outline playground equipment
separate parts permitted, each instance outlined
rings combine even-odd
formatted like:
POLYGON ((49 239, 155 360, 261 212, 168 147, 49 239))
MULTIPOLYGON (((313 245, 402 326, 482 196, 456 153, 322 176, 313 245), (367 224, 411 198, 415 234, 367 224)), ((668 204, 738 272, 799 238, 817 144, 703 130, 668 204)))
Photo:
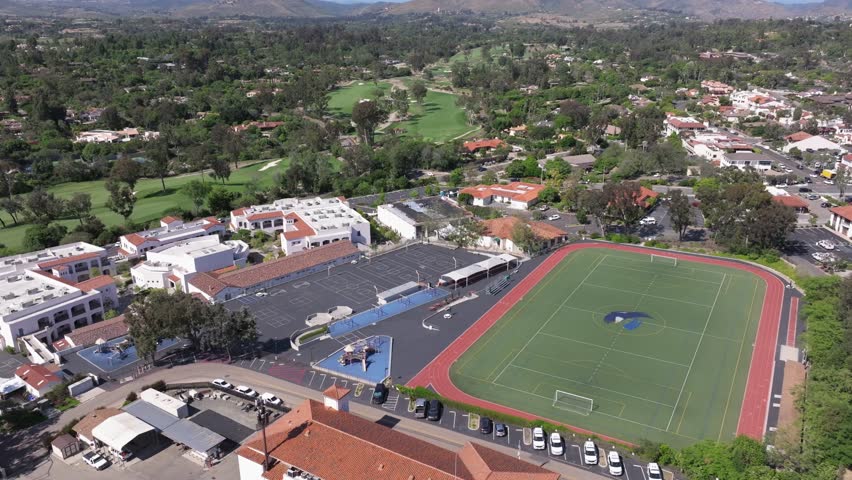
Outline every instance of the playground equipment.
POLYGON ((366 372, 367 368, 368 357, 374 353, 378 352, 379 340, 372 337, 345 346, 343 352, 338 360, 339 365, 349 365, 359 361, 362 365, 363 371, 366 372))

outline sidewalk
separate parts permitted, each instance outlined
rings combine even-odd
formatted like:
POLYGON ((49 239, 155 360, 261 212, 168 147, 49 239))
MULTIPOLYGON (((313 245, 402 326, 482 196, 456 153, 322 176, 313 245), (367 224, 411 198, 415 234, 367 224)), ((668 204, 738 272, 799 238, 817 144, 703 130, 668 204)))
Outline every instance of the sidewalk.
MULTIPOLYGON (((58 430, 72 419, 81 417, 100 407, 109 406, 120 406, 130 391, 138 391, 141 386, 161 379, 168 383, 206 381, 216 378, 223 378, 233 383, 249 385, 261 392, 267 391, 278 396, 288 405, 297 404, 307 398, 322 401, 322 396, 320 392, 298 385, 283 381, 267 375, 230 365, 214 363, 198 363, 174 368, 143 377, 106 392, 91 400, 62 414, 57 422, 50 426, 50 430, 58 430)), ((399 422, 394 428, 407 434, 417 437, 441 447, 455 450, 466 442, 473 441, 512 456, 518 457, 518 450, 478 440, 428 423, 400 417, 399 422)), ((557 462, 542 462, 543 459, 522 451, 519 458, 558 473, 565 479, 578 480, 599 480, 601 476, 585 470, 557 462)), ((384 417, 385 411, 351 401, 350 408, 352 413, 374 421, 384 417)))

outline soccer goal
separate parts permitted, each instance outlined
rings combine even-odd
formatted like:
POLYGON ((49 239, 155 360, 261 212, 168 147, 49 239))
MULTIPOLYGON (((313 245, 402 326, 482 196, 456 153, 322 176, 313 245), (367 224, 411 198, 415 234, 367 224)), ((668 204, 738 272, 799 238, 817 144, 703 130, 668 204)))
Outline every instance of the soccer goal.
POLYGON ((678 259, 674 257, 670 257, 668 256, 651 254, 651 263, 657 263, 670 265, 676 267, 678 263, 678 259))
POLYGON ((560 390, 556 390, 554 396, 553 407, 584 415, 588 415, 593 412, 594 404, 593 399, 560 390))

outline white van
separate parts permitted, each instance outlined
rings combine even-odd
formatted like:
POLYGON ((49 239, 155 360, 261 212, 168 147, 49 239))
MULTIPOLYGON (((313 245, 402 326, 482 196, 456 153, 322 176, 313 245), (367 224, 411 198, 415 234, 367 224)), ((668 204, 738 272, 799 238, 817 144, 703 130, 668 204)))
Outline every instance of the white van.
POLYGON ((608 469, 610 474, 616 476, 621 476, 623 473, 623 465, 620 456, 617 452, 613 450, 608 453, 608 469))

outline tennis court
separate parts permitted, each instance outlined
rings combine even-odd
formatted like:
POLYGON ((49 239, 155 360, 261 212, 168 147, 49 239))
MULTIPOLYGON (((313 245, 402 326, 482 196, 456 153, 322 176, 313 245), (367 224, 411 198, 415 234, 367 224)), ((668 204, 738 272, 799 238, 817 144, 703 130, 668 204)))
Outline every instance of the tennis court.
POLYGON ((731 439, 735 433, 766 286, 760 277, 740 269, 618 250, 589 248, 570 253, 453 364, 450 370, 451 380, 460 390, 475 397, 536 415, 632 442, 646 438, 680 447, 702 439, 731 439))

